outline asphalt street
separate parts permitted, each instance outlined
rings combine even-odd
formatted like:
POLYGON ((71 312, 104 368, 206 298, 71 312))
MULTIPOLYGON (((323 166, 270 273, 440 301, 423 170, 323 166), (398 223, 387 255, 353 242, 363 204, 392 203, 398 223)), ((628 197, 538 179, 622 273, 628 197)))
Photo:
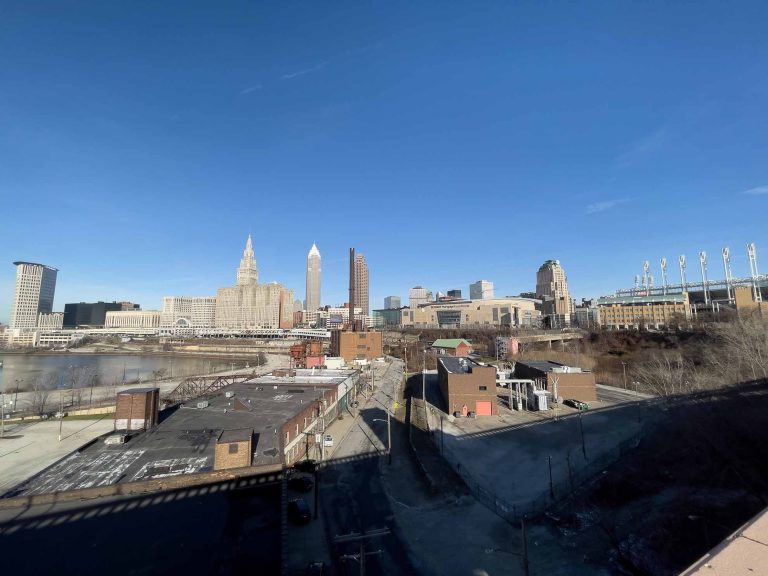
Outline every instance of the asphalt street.
MULTIPOLYGON (((360 574, 359 560, 348 556, 360 554, 360 543, 334 543, 335 537, 384 528, 390 529, 390 534, 373 538, 366 544, 366 560, 365 573, 369 575, 398 574, 415 574, 403 544, 398 537, 393 514, 381 483, 380 468, 388 465, 386 455, 387 437, 386 406, 392 408, 398 387, 402 385, 402 362, 396 360, 376 387, 373 397, 361 404, 360 415, 356 423, 334 453, 333 458, 323 469, 321 476, 321 502, 329 548, 332 552, 334 567, 337 574, 360 574)), ((401 435, 393 433, 393 440, 401 435)))

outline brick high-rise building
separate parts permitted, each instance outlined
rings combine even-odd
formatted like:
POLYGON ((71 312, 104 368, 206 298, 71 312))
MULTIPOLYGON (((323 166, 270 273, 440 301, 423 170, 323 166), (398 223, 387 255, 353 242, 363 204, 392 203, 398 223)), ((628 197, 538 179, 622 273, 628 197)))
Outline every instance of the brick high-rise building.
POLYGON ((358 254, 355 259, 354 266, 355 296, 355 301, 353 304, 355 308, 361 308, 363 314, 367 316, 369 313, 369 278, 368 267, 364 255, 358 254))

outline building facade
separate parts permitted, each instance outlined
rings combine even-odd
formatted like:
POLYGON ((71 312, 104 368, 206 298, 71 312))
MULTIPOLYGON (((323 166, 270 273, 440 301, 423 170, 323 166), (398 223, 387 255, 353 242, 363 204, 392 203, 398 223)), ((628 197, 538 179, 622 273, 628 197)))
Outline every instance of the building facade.
POLYGON ((321 256, 314 242, 308 254, 306 272, 306 310, 317 310, 321 305, 321 256))
POLYGON ((163 304, 160 327, 164 333, 183 335, 191 335, 197 330, 215 328, 216 308, 216 297, 176 297, 163 297, 163 304))
POLYGON ((384 309, 396 309, 401 307, 401 298, 398 296, 387 296, 384 300, 384 309))
POLYGON ((485 280, 480 280, 469 285, 470 295, 470 300, 477 300, 494 299, 494 286, 492 282, 485 280))
POLYGON ((515 365, 515 378, 539 381, 543 389, 550 393, 554 398, 573 399, 585 402, 593 402, 597 400, 595 376, 593 372, 583 370, 578 367, 572 367, 549 361, 529 361, 521 362, 517 361, 515 365))
POLYGON ((569 326, 574 307, 568 287, 566 275, 558 260, 548 260, 537 270, 536 283, 536 297, 542 300, 542 311, 545 316, 555 316, 557 325, 569 326))
POLYGON ((409 290, 409 308, 414 309, 422 305, 426 304, 432 300, 432 292, 421 286, 415 286, 409 290))
POLYGON ((459 289, 453 289, 447 291, 447 296, 450 298, 454 298, 461 299, 462 297, 462 291, 459 289))
POLYGON ((358 254, 355 259, 354 264, 354 275, 355 289, 354 293, 355 301, 352 306, 361 309, 364 315, 369 315, 369 273, 367 264, 363 254, 358 254))
POLYGON ((400 310, 402 326, 430 328, 458 328, 468 326, 490 326, 529 327, 537 325, 540 314, 535 308, 536 300, 519 298, 502 298, 497 299, 462 301, 432 302, 417 308, 405 308, 400 310))
POLYGON ((372 360, 383 356, 383 336, 381 332, 350 332, 338 330, 331 331, 331 356, 339 357, 343 357, 346 362, 351 362, 355 360, 372 360))
POLYGON ((687 293, 677 294, 638 296, 616 296, 597 298, 597 304, 601 326, 608 329, 626 330, 644 327, 656 329, 663 329, 675 324, 680 321, 689 320, 691 316, 691 309, 687 293))
POLYGON ((442 356, 437 358, 438 382, 450 415, 457 412, 466 417, 472 411, 478 416, 489 416, 498 414, 498 407, 496 397, 496 367, 482 366, 470 359, 461 357, 442 356))
POLYGON ((41 313, 38 317, 37 327, 41 330, 62 330, 64 314, 60 311, 55 313, 45 314, 41 313))
POLYGON ((63 328, 91 327, 98 328, 105 326, 106 316, 106 312, 124 310, 123 304, 116 302, 109 303, 100 301, 95 303, 85 303, 85 302, 65 304, 63 324, 63 328))
POLYGON ((159 328, 161 323, 161 312, 154 310, 132 310, 124 311, 110 311, 106 313, 105 328, 159 328))
POLYGON ((258 273, 252 247, 250 234, 237 273, 237 281, 235 286, 217 290, 215 317, 216 328, 224 330, 250 330, 262 328, 291 328, 293 324, 293 291, 285 288, 278 283, 258 284, 258 273))
POLYGON ((39 314, 48 314, 52 312, 58 269, 46 265, 28 262, 18 261, 13 263, 16 267, 16 278, 14 295, 9 323, 9 329, 32 329, 36 327, 39 314))

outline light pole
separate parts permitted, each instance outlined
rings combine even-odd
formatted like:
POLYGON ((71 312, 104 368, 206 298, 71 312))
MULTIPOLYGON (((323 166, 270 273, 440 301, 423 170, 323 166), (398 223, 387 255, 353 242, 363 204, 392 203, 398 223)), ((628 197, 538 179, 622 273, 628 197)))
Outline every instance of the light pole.
POLYGON ((627 389, 626 370, 626 362, 622 362, 623 372, 623 381, 625 390, 627 389))
POLYGON ((20 386, 20 382, 23 382, 23 378, 15 380, 16 386, 14 391, 13 412, 15 412, 16 408, 18 392, 20 386))
POLYGON ((392 462, 391 449, 391 429, 390 412, 387 408, 387 420, 379 419, 373 419, 373 421, 379 421, 387 423, 387 445, 388 459, 388 463, 390 466, 392 462))

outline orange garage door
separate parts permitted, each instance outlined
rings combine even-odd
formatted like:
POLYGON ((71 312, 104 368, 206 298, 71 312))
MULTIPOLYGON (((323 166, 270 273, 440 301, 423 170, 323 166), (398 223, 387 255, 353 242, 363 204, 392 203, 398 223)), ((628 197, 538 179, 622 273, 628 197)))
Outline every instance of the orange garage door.
POLYGON ((488 416, 492 415, 492 403, 489 401, 476 401, 476 414, 479 416, 488 416))

